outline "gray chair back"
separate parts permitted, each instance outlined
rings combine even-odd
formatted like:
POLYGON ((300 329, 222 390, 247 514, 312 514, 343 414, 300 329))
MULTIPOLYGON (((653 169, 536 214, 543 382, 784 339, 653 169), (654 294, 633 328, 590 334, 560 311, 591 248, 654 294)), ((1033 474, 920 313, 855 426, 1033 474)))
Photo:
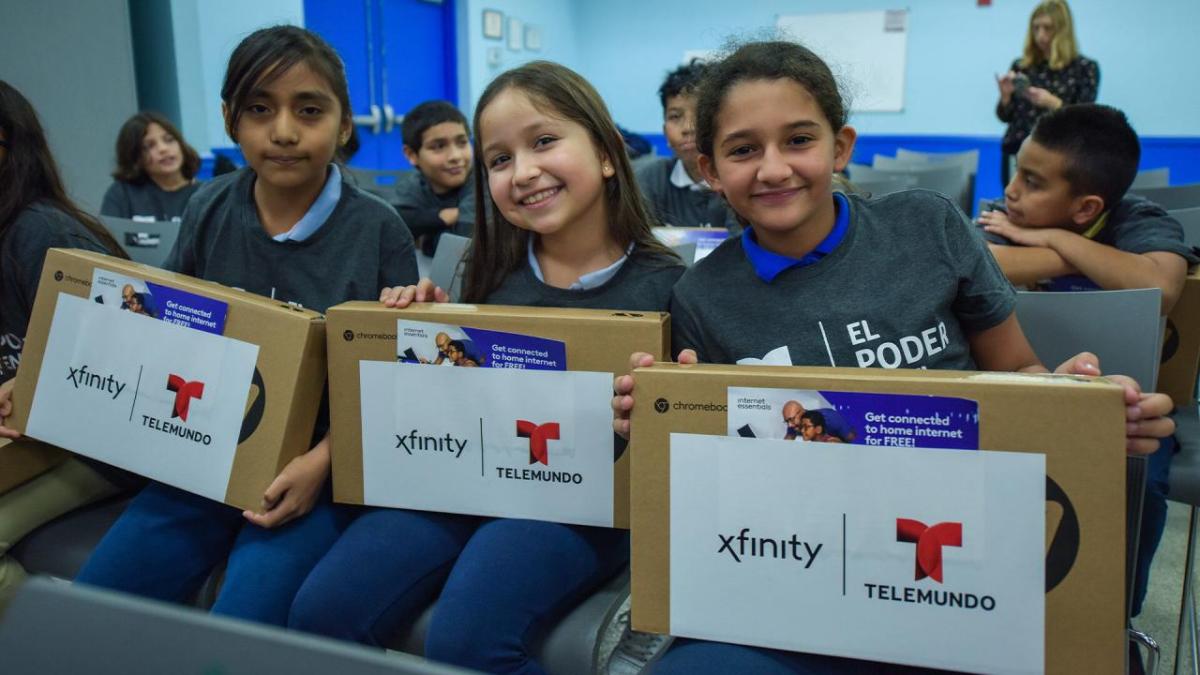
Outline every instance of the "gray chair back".
POLYGON ((980 151, 976 149, 954 153, 928 153, 898 148, 896 154, 896 160, 930 163, 945 163, 956 164, 964 167, 972 174, 978 174, 980 151))
POLYGON ((162 221, 146 222, 108 216, 100 216, 101 222, 110 233, 125 249, 133 261, 156 267, 162 267, 174 246, 178 236, 180 224, 172 221, 162 221))
POLYGON ((1021 292, 1017 294, 1016 315, 1026 336, 1042 363, 1052 369, 1079 352, 1088 351, 1098 355, 1103 373, 1128 375, 1140 383, 1144 391, 1154 391, 1162 342, 1161 289, 1154 288, 1115 291, 1063 292, 1021 292))
POLYGON ((918 180, 913 176, 905 174, 882 177, 879 177, 857 181, 851 181, 853 186, 859 193, 871 196, 883 195, 902 191, 916 186, 918 180))
POLYGON ((944 194, 954 200, 964 212, 969 213, 972 206, 974 187, 973 177, 963 165, 952 163, 913 163, 881 155, 875 155, 873 166, 874 171, 895 175, 900 174, 907 174, 916 178, 916 187, 928 189, 944 194))
POLYGON ((1162 188, 1170 186, 1169 179, 1170 171, 1168 166, 1163 168, 1149 169, 1137 172, 1129 190, 1143 188, 1162 188))
POLYGON ((1191 246, 1200 246, 1200 206, 1193 208, 1170 210, 1167 213, 1179 221, 1183 228, 1184 237, 1185 243, 1191 246))
POLYGON ((470 238, 446 233, 439 239, 435 253, 430 264, 429 278, 438 286, 444 289, 449 294, 451 302, 457 302, 461 294, 461 284, 463 272, 463 262, 470 245, 470 238))
POLYGON ((1141 188, 1130 190, 1135 194, 1144 197, 1169 211, 1194 208, 1200 207, 1200 183, 1157 188, 1141 188))

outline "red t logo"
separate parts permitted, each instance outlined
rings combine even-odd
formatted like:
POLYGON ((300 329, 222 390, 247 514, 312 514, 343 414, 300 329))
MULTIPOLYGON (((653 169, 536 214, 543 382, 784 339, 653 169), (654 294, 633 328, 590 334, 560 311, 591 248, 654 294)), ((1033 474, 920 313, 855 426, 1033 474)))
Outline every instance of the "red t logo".
POLYGON ((559 440, 559 423, 551 422, 540 425, 524 420, 516 420, 517 436, 529 439, 529 464, 539 462, 548 466, 548 447, 547 440, 559 440))
POLYGON ((916 543, 916 564, 915 579, 919 580, 928 576, 939 583, 943 583, 942 546, 962 547, 962 524, 958 522, 942 522, 929 527, 917 520, 897 518, 897 542, 916 543))
POLYGON ((189 410, 190 402, 192 398, 202 399, 204 388, 204 383, 200 381, 187 381, 175 374, 169 374, 167 388, 176 394, 171 418, 179 417, 186 422, 189 410))

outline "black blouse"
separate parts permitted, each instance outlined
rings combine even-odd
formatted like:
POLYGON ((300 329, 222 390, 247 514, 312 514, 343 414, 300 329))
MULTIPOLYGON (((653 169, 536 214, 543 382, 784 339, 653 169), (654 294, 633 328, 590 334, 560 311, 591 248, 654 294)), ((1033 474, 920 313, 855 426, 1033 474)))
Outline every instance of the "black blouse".
MULTIPOLYGON (((1059 97, 1064 104, 1087 103, 1096 101, 1100 76, 1098 63, 1083 56, 1078 56, 1062 69, 1054 70, 1045 62, 1026 67, 1021 66, 1019 60, 1014 61, 1011 68, 1014 73, 1023 73, 1028 76, 1031 86, 1043 88, 1059 97)), ((996 110, 997 118, 1009 124, 1002 142, 1002 151, 1007 154, 1015 154, 1031 131, 1037 119, 1048 110, 1036 106, 1023 96, 1014 93, 1008 105, 998 103, 996 110)))

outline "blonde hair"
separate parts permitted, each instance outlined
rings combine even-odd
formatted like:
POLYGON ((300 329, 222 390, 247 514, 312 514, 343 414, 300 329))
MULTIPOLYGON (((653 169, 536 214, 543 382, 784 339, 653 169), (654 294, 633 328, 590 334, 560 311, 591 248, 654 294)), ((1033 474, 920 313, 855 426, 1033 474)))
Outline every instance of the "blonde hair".
POLYGON ((1031 15, 1020 66, 1027 67, 1047 62, 1052 70, 1061 70, 1079 56, 1078 46, 1074 33, 1072 15, 1065 0, 1045 0, 1037 5, 1031 15), (1049 16, 1054 26, 1054 35, 1052 41, 1048 60, 1041 52, 1036 45, 1033 28, 1033 21, 1042 16, 1049 16))

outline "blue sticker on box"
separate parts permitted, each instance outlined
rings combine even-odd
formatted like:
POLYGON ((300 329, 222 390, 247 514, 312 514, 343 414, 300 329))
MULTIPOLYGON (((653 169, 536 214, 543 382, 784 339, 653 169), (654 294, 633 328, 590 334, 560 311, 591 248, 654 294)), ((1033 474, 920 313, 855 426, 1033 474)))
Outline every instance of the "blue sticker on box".
POLYGON ((94 302, 118 309, 132 312, 178 325, 218 335, 223 335, 228 311, 228 303, 201 295, 123 275, 97 267, 93 273, 91 296, 94 302))
POLYGON ((895 447, 977 450, 979 446, 978 403, 968 399, 939 396, 810 390, 729 387, 728 392, 728 434, 748 437, 895 447))
POLYGON ((420 321, 397 320, 397 360, 406 363, 451 366, 566 371, 567 367, 565 342, 534 336, 469 327, 420 321))

